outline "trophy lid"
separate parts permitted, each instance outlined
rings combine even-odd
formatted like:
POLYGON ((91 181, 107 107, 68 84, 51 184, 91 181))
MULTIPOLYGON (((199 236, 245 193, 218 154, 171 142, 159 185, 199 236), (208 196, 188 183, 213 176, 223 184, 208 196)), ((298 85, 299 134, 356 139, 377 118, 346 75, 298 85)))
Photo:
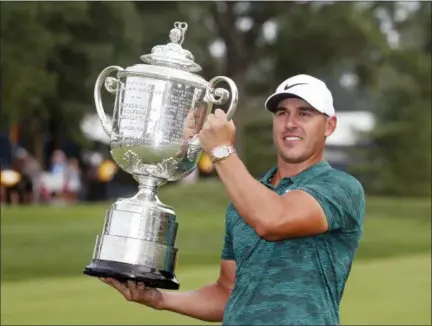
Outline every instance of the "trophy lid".
POLYGON ((174 22, 174 28, 170 30, 169 37, 171 42, 165 45, 158 45, 153 47, 150 54, 141 55, 141 60, 149 64, 161 66, 170 67, 189 72, 198 72, 202 70, 200 66, 194 62, 194 57, 190 51, 182 48, 182 44, 184 40, 186 31, 188 26, 185 22, 174 22))

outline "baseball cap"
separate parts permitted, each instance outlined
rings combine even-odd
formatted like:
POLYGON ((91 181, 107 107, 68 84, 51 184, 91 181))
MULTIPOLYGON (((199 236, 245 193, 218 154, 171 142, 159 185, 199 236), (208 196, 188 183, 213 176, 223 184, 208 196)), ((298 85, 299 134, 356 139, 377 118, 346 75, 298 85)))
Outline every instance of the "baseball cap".
POLYGON ((286 98, 293 97, 298 97, 309 103, 313 108, 320 112, 329 116, 335 115, 335 111, 333 103, 333 97, 330 91, 324 82, 319 79, 309 75, 301 74, 289 78, 284 81, 277 87, 276 92, 269 96, 265 103, 265 108, 271 112, 275 111, 279 103, 286 98))

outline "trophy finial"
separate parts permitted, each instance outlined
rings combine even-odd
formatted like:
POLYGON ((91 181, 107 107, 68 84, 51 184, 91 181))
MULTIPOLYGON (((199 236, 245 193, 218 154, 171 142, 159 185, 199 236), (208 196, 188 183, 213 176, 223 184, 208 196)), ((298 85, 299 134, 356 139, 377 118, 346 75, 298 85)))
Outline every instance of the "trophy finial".
POLYGON ((172 43, 174 43, 182 45, 183 42, 185 37, 186 32, 188 27, 187 23, 183 22, 175 22, 174 24, 174 28, 170 30, 169 37, 172 43))
POLYGON ((199 72, 202 68, 194 62, 194 55, 189 51, 182 48, 182 44, 184 41, 186 32, 188 28, 188 24, 185 22, 174 22, 174 28, 170 29, 169 35, 170 43, 163 45, 158 45, 153 47, 150 54, 142 55, 140 59, 149 64, 174 68, 190 72, 199 72))

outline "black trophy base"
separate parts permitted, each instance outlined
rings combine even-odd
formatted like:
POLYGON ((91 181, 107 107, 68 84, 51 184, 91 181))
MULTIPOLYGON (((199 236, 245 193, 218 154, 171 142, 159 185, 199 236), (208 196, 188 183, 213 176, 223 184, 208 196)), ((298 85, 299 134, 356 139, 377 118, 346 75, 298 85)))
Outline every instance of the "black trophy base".
POLYGON ((180 286, 174 275, 166 272, 141 266, 118 262, 94 259, 91 263, 84 268, 83 273, 90 276, 105 278, 112 278, 122 282, 126 282, 130 280, 137 282, 142 282, 148 287, 172 290, 178 290, 180 286))

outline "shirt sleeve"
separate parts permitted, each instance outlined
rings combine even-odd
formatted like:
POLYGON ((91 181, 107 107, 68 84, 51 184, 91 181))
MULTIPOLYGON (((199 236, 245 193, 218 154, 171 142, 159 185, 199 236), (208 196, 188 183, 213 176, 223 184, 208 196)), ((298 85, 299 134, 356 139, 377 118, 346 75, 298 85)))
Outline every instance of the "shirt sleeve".
POLYGON ((322 177, 312 181, 308 184, 302 186, 298 189, 306 192, 316 199, 321 206, 326 216, 329 227, 329 231, 336 231, 336 230, 348 232, 357 231, 361 230, 365 213, 365 196, 363 188, 359 181, 350 175, 344 173, 339 175, 333 175, 322 177))
POLYGON ((231 216, 230 211, 232 210, 231 205, 230 205, 227 210, 226 216, 225 219, 225 231, 224 242, 221 257, 224 260, 233 260, 235 259, 234 254, 232 236, 231 227, 232 223, 230 223, 231 216))

